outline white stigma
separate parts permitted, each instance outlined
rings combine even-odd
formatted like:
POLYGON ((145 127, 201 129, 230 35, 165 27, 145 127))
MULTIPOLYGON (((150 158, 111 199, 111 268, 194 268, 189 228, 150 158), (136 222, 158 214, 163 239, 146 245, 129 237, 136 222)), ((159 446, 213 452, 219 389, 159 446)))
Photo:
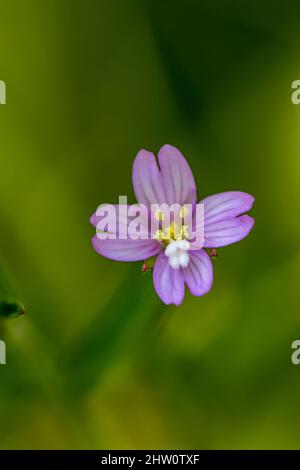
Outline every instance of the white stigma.
POLYGON ((190 243, 186 240, 179 240, 173 241, 172 239, 168 245, 165 250, 165 254, 169 259, 169 264, 173 269, 186 268, 189 263, 189 256, 188 251, 190 247, 190 243))

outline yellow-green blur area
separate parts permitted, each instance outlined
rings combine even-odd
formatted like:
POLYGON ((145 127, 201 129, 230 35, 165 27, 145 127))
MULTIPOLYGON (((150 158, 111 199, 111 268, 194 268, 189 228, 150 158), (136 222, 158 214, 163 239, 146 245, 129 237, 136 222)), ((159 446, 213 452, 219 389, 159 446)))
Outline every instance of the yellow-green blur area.
POLYGON ((300 105, 291 104, 291 82, 300 78, 300 1, 248 0, 84 0, 0 0, 0 79, 7 83, 7 104, 0 107, 0 259, 27 314, 0 323, 0 338, 7 343, 7 365, 0 365, 0 447, 4 449, 82 449, 194 448, 207 449, 300 448, 300 367, 291 363, 291 343, 300 337, 300 105), (94 230, 88 219, 100 203, 118 203, 118 195, 128 195, 129 202, 135 202, 131 180, 132 162, 141 147, 157 152, 166 142, 178 147, 189 161, 197 181, 199 198, 227 190, 239 190, 254 194, 256 201, 252 214, 257 223, 249 237, 237 244, 218 250, 213 290, 201 299, 187 294, 180 308, 162 305, 153 289, 151 273, 140 274, 142 263, 120 263, 101 258, 90 246, 94 230))

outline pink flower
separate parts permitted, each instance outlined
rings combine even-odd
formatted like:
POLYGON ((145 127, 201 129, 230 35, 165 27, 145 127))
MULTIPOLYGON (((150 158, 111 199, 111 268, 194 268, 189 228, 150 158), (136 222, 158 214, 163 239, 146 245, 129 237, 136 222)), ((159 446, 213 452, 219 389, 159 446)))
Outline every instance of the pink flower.
MULTIPOLYGON (((243 214, 252 208, 254 199, 250 194, 237 191, 231 191, 209 196, 199 202, 204 205, 204 240, 200 249, 196 249, 192 242, 187 235, 176 237, 170 225, 168 235, 163 237, 150 235, 147 239, 121 239, 116 232, 116 239, 100 239, 96 234, 92 240, 95 250, 103 256, 117 261, 143 261, 150 257, 157 256, 154 266, 153 275, 154 287, 161 300, 167 305, 171 304, 180 305, 183 300, 186 285, 194 296, 201 296, 205 294, 211 289, 213 281, 213 269, 211 259, 203 248, 219 248, 240 241, 248 235, 254 224, 253 218, 243 214)), ((150 206, 154 204, 178 204, 182 207, 196 204, 196 186, 192 172, 187 162, 179 150, 169 145, 165 145, 160 149, 157 160, 153 153, 143 150, 138 153, 133 166, 133 185, 138 203, 147 206, 151 214, 150 206)), ((96 212, 91 218, 91 223, 96 227, 99 220, 96 212)))

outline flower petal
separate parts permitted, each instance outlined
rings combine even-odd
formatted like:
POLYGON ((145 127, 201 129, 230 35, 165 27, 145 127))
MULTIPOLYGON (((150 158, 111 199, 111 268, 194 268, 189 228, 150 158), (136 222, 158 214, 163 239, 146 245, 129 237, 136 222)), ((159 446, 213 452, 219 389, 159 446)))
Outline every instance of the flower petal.
POLYGON ((185 289, 184 284, 184 279, 183 275, 182 270, 178 269, 173 269, 169 264, 168 259, 162 251, 157 258, 154 267, 153 276, 154 286, 157 293, 160 298, 165 304, 169 305, 171 304, 180 305, 183 300, 184 296, 185 289))
POLYGON ((91 216, 91 223, 97 228, 97 232, 92 241, 95 250, 103 256, 114 260, 123 261, 132 261, 143 260, 156 255, 162 250, 162 245, 156 240, 149 238, 148 221, 148 213, 147 209, 139 218, 140 223, 136 224, 137 216, 135 212, 141 210, 138 204, 129 206, 125 205, 114 205, 104 204, 97 209, 96 213, 91 216))
POLYGON ((146 205, 167 203, 164 189, 161 174, 158 167, 157 161, 154 154, 145 150, 141 150, 137 155, 134 162, 132 175, 134 191, 138 202, 146 205))
POLYGON ((206 226, 207 225, 214 222, 219 220, 223 220, 228 218, 238 216, 250 210, 252 206, 255 198, 251 195, 243 192, 235 191, 231 191, 229 192, 225 192, 209 196, 202 200, 199 204, 204 204, 204 214, 206 226))
POLYGON ((108 239, 101 240, 95 235, 92 240, 93 247, 98 253, 107 258, 119 261, 140 261, 156 255, 163 249, 160 243, 154 240, 144 240, 140 239, 136 240, 126 239, 127 240, 113 239, 106 238, 108 239))
POLYGON ((238 217, 234 217, 223 220, 218 220, 214 222, 211 222, 207 225, 205 225, 204 232, 204 247, 215 248, 225 246, 237 242, 241 240, 247 236, 251 230, 254 224, 254 219, 246 215, 238 217))
POLYGON ((135 193, 138 201, 146 205, 155 204, 194 204, 196 201, 196 186, 192 172, 186 160, 178 149, 170 145, 165 145, 160 150, 158 154, 158 163, 153 153, 143 150, 139 152, 134 162, 133 169, 133 184, 135 193))
POLYGON ((166 195, 166 201, 163 201, 170 205, 175 204, 194 204, 196 201, 196 184, 191 170, 186 160, 178 149, 170 145, 164 145, 160 150, 158 154, 158 159, 161 170, 162 180, 166 195))
POLYGON ((201 250, 202 251, 189 251, 190 260, 188 266, 183 271, 185 281, 191 293, 196 296, 201 296, 207 293, 211 289, 213 281, 213 267, 210 258, 205 251, 201 250))
POLYGON ((123 204, 118 205, 108 204, 101 204, 96 211, 90 218, 90 222, 94 227, 99 228, 101 224, 101 231, 117 235, 121 232, 124 234, 132 235, 132 239, 139 232, 139 237, 145 239, 149 237, 150 239, 150 225, 149 220, 150 214, 147 207, 142 207, 138 204, 129 205, 123 204), (103 229, 102 225, 105 225, 105 221, 107 223, 104 229, 103 229))

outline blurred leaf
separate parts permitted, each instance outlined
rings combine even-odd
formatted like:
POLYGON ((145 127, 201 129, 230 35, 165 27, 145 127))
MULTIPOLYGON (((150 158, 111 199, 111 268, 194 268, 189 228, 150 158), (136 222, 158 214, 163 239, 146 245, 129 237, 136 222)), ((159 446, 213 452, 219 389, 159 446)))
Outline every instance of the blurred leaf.
POLYGON ((3 319, 14 318, 20 315, 25 313, 25 309, 22 303, 17 300, 14 290, 11 285, 3 269, 0 265, 0 320, 3 319))
POLYGON ((113 295, 101 311, 97 313, 94 319, 84 331, 80 332, 80 336, 64 355, 67 359, 64 365, 67 372, 71 374, 71 388, 83 391, 95 385, 99 380, 104 370, 109 367, 125 341, 127 346, 122 349, 122 355, 129 353, 131 344, 136 348, 136 338, 139 334, 144 342, 141 329, 149 331, 149 321, 157 324, 157 319, 161 318, 162 311, 166 308, 153 294, 152 280, 143 276, 136 264, 129 272, 120 287, 116 289, 113 295))
POLYGON ((23 304, 19 302, 11 302, 4 301, 0 302, 0 317, 3 318, 14 318, 25 313, 25 310, 23 304))

